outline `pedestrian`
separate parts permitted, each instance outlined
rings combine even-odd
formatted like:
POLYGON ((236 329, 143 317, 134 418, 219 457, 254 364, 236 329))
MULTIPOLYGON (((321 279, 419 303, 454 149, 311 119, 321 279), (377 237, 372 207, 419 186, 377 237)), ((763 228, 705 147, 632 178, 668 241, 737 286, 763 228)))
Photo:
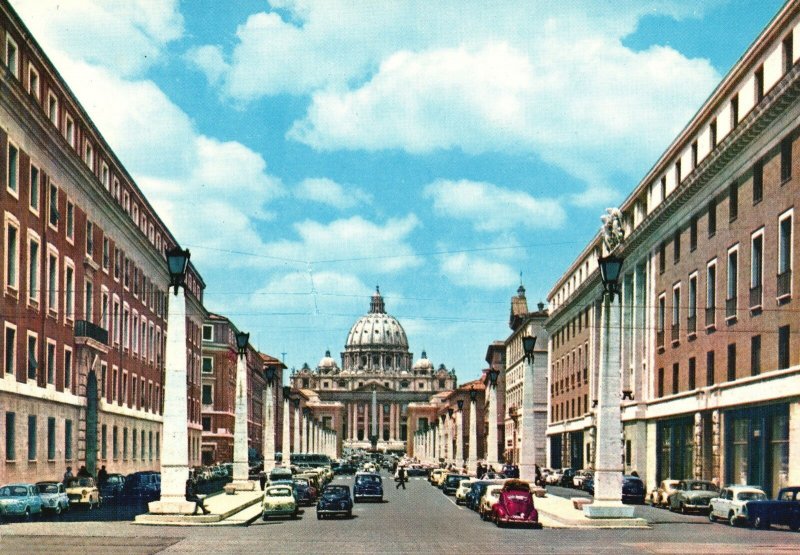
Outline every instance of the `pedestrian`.
POLYGON ((192 515, 196 515, 198 509, 202 509, 204 516, 211 512, 205 507, 203 497, 198 495, 196 492, 195 486, 191 478, 186 480, 185 497, 187 501, 192 501, 196 503, 195 509, 192 515))
POLYGON ((68 466, 64 474, 63 481, 65 483, 70 479, 74 477, 73 475, 71 466, 68 466))
POLYGON ((540 469, 539 465, 535 465, 535 484, 537 485, 541 485, 542 477, 541 469, 540 469))
POLYGON ((405 491, 406 487, 405 485, 407 474, 404 466, 400 466, 397 471, 398 477, 398 482, 395 489, 399 489, 401 486, 405 491))
POLYGON ((79 477, 91 477, 90 472, 89 474, 88 470, 85 465, 82 465, 79 469, 77 475, 79 477))
POLYGON ((639 477, 639 475, 637 471, 635 470, 633 470, 631 474, 631 476, 635 477, 639 477))
POLYGON ((99 484, 103 484, 107 481, 108 477, 108 473, 105 465, 102 465, 100 470, 98 472, 98 480, 99 484))
POLYGON ((265 471, 263 470, 259 472, 259 477, 260 487, 262 491, 264 491, 267 480, 267 476, 265 471))

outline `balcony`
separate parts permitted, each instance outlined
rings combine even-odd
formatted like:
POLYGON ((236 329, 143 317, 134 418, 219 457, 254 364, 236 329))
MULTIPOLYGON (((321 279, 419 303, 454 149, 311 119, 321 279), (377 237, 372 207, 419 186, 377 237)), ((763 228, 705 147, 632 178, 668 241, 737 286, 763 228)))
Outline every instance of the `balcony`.
POLYGON ((778 300, 783 300, 788 299, 791 295, 791 290, 792 270, 787 270, 777 276, 777 294, 778 300))
POLYGON ((750 288, 749 300, 750 304, 750 311, 756 311, 762 308, 762 285, 758 285, 750 288))
POLYGON ((696 319, 697 321, 696 315, 687 317, 687 334, 690 338, 696 335, 696 328, 697 324, 696 319))
POLYGON ((705 324, 707 329, 715 328, 715 314, 716 308, 713 306, 705 308, 705 324))
POLYGON ((679 343, 680 333, 680 328, 679 324, 676 323, 671 325, 671 340, 673 345, 677 345, 679 343))
POLYGON ((85 320, 76 320, 74 326, 74 331, 75 343, 78 345, 86 345, 104 353, 108 352, 108 331, 100 326, 85 320))
POLYGON ((737 316, 737 297, 733 297, 726 300, 726 321, 735 321, 737 316))
POLYGON ((657 345, 658 349, 664 349, 665 334, 664 330, 657 330, 656 335, 657 345))

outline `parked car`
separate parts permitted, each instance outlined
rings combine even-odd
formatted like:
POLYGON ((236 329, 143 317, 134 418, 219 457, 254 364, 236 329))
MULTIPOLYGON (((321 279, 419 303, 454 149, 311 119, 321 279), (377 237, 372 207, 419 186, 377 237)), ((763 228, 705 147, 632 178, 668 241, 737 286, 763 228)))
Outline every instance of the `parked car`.
POLYGON ((4 517, 19 516, 27 518, 34 514, 41 514, 42 510, 42 500, 35 485, 27 483, 16 483, 7 485, 0 488, 0 516, 4 517))
POLYGON ((675 491, 669 498, 669 508, 673 511, 679 511, 684 514, 693 511, 700 511, 704 512, 708 511, 710 500, 720 494, 715 484, 709 481, 699 480, 683 480, 678 483, 675 491))
POLYGON ((442 474, 446 473, 445 469, 438 468, 434 468, 428 475, 428 479, 431 485, 437 485, 439 478, 442 474))
POLYGON ((645 488, 643 482, 639 477, 626 475, 623 476, 622 491, 622 503, 642 504, 644 503, 645 495, 645 488))
POLYGON ((81 504, 87 506, 89 510, 100 506, 101 499, 99 490, 93 477, 75 477, 67 480, 64 485, 71 505, 81 504))
POLYGON ((768 499, 763 490, 752 486, 740 485, 733 485, 722 489, 717 497, 711 499, 709 503, 710 509, 708 515, 709 521, 714 522, 717 518, 726 519, 731 526, 736 526, 741 522, 749 520, 745 508, 746 504, 751 501, 764 501, 768 499))
POLYGON ((340 464, 337 468, 333 469, 334 475, 354 475, 357 471, 357 466, 353 464, 347 463, 343 463, 345 464, 340 464))
POLYGON ((466 496, 470 489, 472 484, 477 480, 473 478, 460 479, 459 485, 455 493, 455 500, 458 505, 466 503, 466 496))
POLYGON ((268 480, 270 484, 271 484, 277 481, 293 481, 293 474, 290 468, 286 467, 274 467, 270 472, 268 476, 268 480))
POLYGON ((666 480, 662 480, 657 488, 652 491, 649 497, 650 503, 655 507, 668 507, 669 496, 676 492, 676 487, 679 483, 679 480, 668 479, 666 480))
POLYGON ((477 511, 480 500, 487 487, 492 483, 487 480, 476 480, 472 482, 469 492, 468 491, 465 497, 465 504, 470 510, 477 511))
POLYGON ((523 524, 537 528, 541 528, 538 518, 538 513, 534 506, 533 496, 530 490, 530 482, 513 479, 506 482, 501 488, 498 500, 492 507, 491 520, 499 527, 509 524, 523 524))
POLYGON ((781 489, 774 500, 760 500, 748 501, 745 506, 745 511, 749 524, 759 529, 768 529, 773 525, 786 525, 793 531, 800 529, 800 487, 795 486, 781 489))
POLYGON ((517 465, 509 464, 505 464, 501 469, 501 473, 507 478, 519 478, 519 468, 517 465))
POLYGON ((594 476, 592 475, 584 480, 582 488, 583 490, 584 491, 592 495, 594 495, 594 476))
POLYGON ((376 473, 360 472, 355 475, 353 491, 353 501, 356 503, 364 500, 383 501, 383 488, 382 479, 380 475, 376 473))
POLYGON ((573 487, 573 480, 576 474, 575 470, 571 468, 566 468, 562 470, 562 473, 558 483, 559 486, 569 488, 573 487))
POLYGON ((292 518, 296 518, 298 514, 298 507, 291 485, 271 485, 266 488, 262 502, 262 520, 266 521, 270 516, 288 516, 292 518))
POLYGON ((145 502, 151 502, 159 499, 161 491, 161 476, 159 472, 151 471, 141 471, 130 474, 126 478, 121 493, 121 497, 134 501, 145 502))
POLYGON ((456 491, 457 491, 462 480, 470 478, 469 476, 461 474, 447 474, 442 486, 442 492, 446 495, 455 495, 456 491))
POLYGON ((482 520, 488 520, 492 515, 492 509, 494 504, 498 502, 503 485, 501 484, 489 484, 481 498, 479 503, 478 512, 482 520))
POLYGON ((324 517, 335 515, 343 515, 349 518, 352 517, 353 502, 350 493, 350 488, 346 485, 328 485, 323 490, 318 500, 316 509, 317 519, 321 519, 324 517))
POLYGON ((593 475, 593 470, 579 470, 575 475, 573 479, 573 487, 578 489, 582 489, 584 481, 589 477, 593 475))
POLYGON ((545 479, 545 483, 548 485, 556 485, 560 482, 563 471, 562 469, 557 469, 550 472, 545 479))
POLYGON ((125 482, 125 475, 114 473, 108 475, 105 481, 99 484, 100 493, 102 501, 110 500, 119 497, 122 493, 125 482))
POLYGON ((42 502, 42 510, 52 512, 58 515, 63 511, 68 511, 70 506, 70 502, 63 483, 54 481, 43 481, 35 483, 42 502))
POLYGON ((293 479, 295 497, 298 505, 313 505, 317 499, 317 489, 311 484, 307 478, 299 477, 293 479))
POLYGON ((412 477, 419 477, 423 476, 427 477, 429 475, 430 469, 418 464, 413 464, 407 467, 407 476, 412 477))

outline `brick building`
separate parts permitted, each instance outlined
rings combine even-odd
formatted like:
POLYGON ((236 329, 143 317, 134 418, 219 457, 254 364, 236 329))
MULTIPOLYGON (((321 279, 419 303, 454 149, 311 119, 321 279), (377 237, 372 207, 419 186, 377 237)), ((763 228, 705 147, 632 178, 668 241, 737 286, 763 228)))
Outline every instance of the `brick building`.
MULTIPOLYGON (((61 477, 67 466, 86 466, 92 473, 102 464, 113 473, 159 468, 168 277, 165 251, 177 243, 21 20, 5 0, 0 2, 0 199, 3 262, 1 308, 3 364, 0 368, 0 483, 61 477)), ((204 281, 191 264, 187 276, 187 326, 189 427, 189 451, 192 465, 200 462, 200 354, 204 281)))
MULTIPOLYGON (((626 472, 637 470, 650 487, 665 478, 717 478, 721 483, 760 484, 772 495, 783 485, 800 481, 800 353, 797 336, 800 326, 796 305, 800 283, 792 268, 798 256, 795 204, 800 195, 800 144, 798 137, 800 82, 799 49, 800 2, 787 2, 621 206, 624 224, 621 333, 623 452, 626 472)), ((594 415, 591 404, 597 397, 600 283, 596 258, 603 253, 599 236, 588 245, 550 293, 550 422, 548 433, 551 466, 592 466, 594 415)))

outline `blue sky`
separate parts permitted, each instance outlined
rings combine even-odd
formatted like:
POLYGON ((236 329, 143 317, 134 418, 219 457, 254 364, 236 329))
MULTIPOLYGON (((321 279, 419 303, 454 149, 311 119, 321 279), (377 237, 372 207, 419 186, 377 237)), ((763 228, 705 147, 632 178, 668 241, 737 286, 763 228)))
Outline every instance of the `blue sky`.
POLYGON ((337 357, 352 323, 368 309, 370 294, 379 283, 389 312, 401 319, 416 359, 424 348, 434 363, 456 368, 461 382, 478 376, 488 343, 506 337, 510 299, 522 278, 533 308, 595 233, 604 208, 620 203, 784 2, 772 0, 646 1, 409 2, 154 0, 10 0, 157 210, 191 254, 207 283, 206 307, 230 317, 262 351, 284 358, 288 366, 315 365, 328 348, 337 357))

